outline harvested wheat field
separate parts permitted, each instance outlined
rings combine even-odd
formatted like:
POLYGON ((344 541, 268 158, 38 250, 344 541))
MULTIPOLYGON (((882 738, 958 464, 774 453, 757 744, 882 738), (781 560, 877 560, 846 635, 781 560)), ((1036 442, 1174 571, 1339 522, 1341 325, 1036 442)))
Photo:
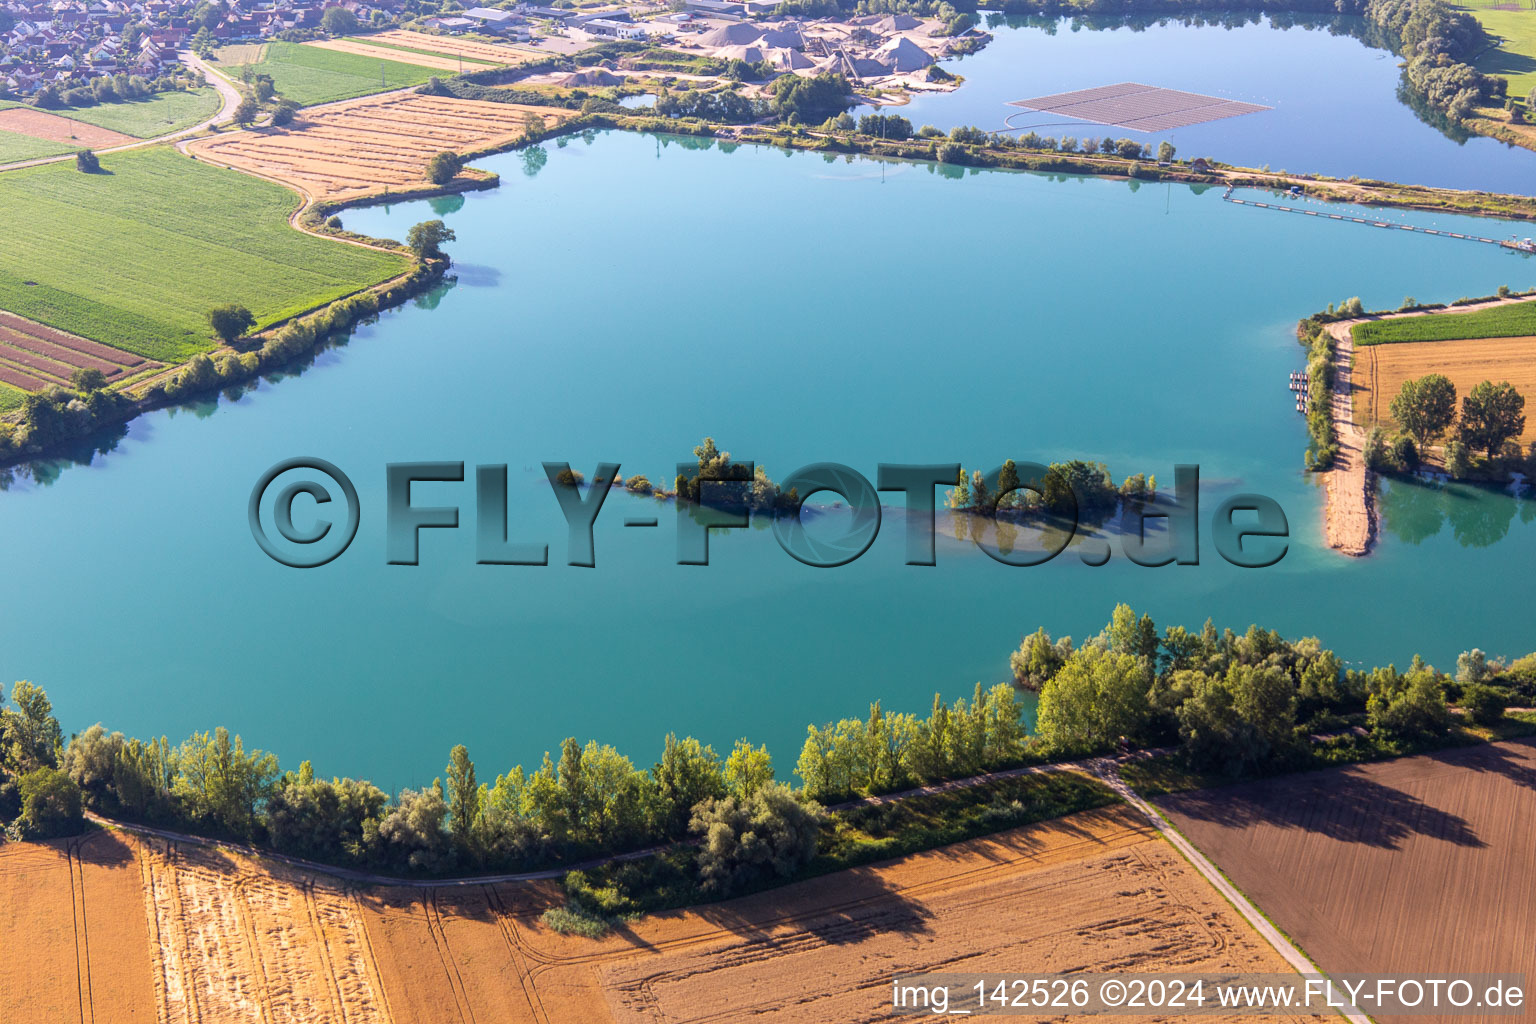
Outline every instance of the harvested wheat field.
POLYGON ((598 941, 558 935, 538 923, 543 911, 562 902, 558 882, 351 890, 307 874, 200 847, 98 834, 85 839, 73 860, 62 846, 21 844, 0 847, 0 948, 27 948, 27 958, 0 958, 0 1020, 261 1024, 578 1024, 670 1021, 845 1022, 886 1019, 890 976, 921 971, 1286 971, 1285 965, 1135 812, 1123 806, 1072 816, 720 904, 654 915, 598 941))
POLYGON ((387 188, 414 188, 426 185, 425 169, 432 156, 441 151, 468 152, 511 145, 523 136, 528 117, 540 119, 545 126, 557 124, 573 115, 572 110, 464 100, 448 97, 398 93, 387 97, 367 97, 308 112, 290 128, 238 132, 195 142, 189 148, 198 158, 281 181, 315 200, 369 194, 387 188))
POLYGON ((381 1024, 390 1020, 356 904, 351 893, 307 876, 270 873, 242 859, 189 846, 142 852, 143 891, 149 909, 155 997, 165 1024, 261 1021, 265 1024, 381 1024))
MULTIPOLYGON (((1536 852, 1530 823, 1536 819, 1536 743, 1510 742, 1168 797, 1158 800, 1182 831, 1327 972, 1442 975, 1436 972, 1536 973, 1536 852)), ((1426 1022, 1443 1018, 1416 1016, 1402 1020, 1426 1022)), ((1457 1016, 1462 1024, 1485 1018, 1457 1016)))
POLYGON ((367 39, 408 47, 412 49, 452 56, 460 56, 499 65, 512 65, 529 62, 544 56, 538 52, 518 48, 513 46, 480 42, 453 37, 439 36, 402 29, 395 29, 368 36, 367 39))
POLYGON ((39 391, 51 386, 72 387, 71 378, 76 371, 87 368, 100 370, 111 383, 160 367, 160 363, 39 324, 8 312, 0 311, 0 382, 28 391, 39 391))
POLYGON ((13 107, 0 111, 0 129, 47 140, 92 148, 103 148, 136 143, 143 140, 114 131, 28 107, 13 107))
MULTIPOLYGON (((1405 380, 1440 372, 1455 384, 1459 401, 1480 381, 1508 381, 1523 395, 1536 398, 1536 337, 1503 338, 1396 343, 1355 347, 1354 403, 1360 423, 1393 426, 1389 407, 1405 380)), ((1527 418, 1527 427, 1518 439, 1525 444, 1536 439, 1536 416, 1527 418)))
POLYGON ((155 1022, 157 1018, 142 883, 132 840, 101 832, 78 840, 35 844, 0 844, 0 951, 0 1021, 94 1022, 155 1022))
MULTIPOLYGON (((457 72, 463 69, 459 59, 440 55, 417 54, 398 49, 368 45, 364 42, 347 39, 328 39, 308 42, 302 45, 362 56, 395 61, 441 70, 457 72)), ((471 64, 469 70, 484 68, 484 64, 471 64)))
POLYGON ((848 1022, 886 1019, 891 975, 937 969, 954 972, 1091 970, 1286 971, 1284 963, 1132 810, 1122 807, 1078 815, 862 869, 843 872, 743 899, 644 918, 624 931, 597 941, 557 935, 537 923, 540 912, 558 900, 553 887, 499 886, 364 899, 368 925, 396 1021, 559 1022, 721 1021, 848 1022))

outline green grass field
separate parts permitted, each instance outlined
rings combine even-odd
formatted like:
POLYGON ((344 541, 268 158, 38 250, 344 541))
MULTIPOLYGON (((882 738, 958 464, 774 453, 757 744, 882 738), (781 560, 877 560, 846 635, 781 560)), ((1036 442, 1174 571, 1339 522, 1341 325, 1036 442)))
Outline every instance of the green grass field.
MULTIPOLYGON (((445 72, 397 61, 383 60, 286 42, 267 43, 266 58, 258 63, 247 65, 253 72, 271 75, 277 92, 304 106, 350 98, 421 84, 434 74, 441 75, 445 72)), ((233 77, 240 77, 235 67, 233 77)))
POLYGON ((220 107, 219 95, 212 87, 197 90, 160 93, 143 100, 104 104, 92 107, 51 111, 65 117, 140 138, 153 138, 189 127, 213 115, 220 107))
POLYGON ((404 272, 405 258, 307 236, 291 228, 286 220, 299 201, 283 187, 191 160, 171 149, 158 147, 103 156, 104 175, 81 175, 70 162, 6 172, 0 194, 0 222, 7 226, 7 245, 0 247, 0 307, 156 360, 177 361, 213 346, 205 316, 210 308, 230 302, 246 305, 263 326, 404 272))
POLYGON ((3 164, 71 152, 79 148, 65 143, 46 140, 10 131, 0 130, 0 164, 3 164))
POLYGON ((1501 46, 1482 55, 1473 65, 1481 72, 1506 78, 1509 83, 1509 94, 1524 99, 1536 88, 1536 10, 1509 11, 1471 8, 1471 11, 1487 31, 1505 39, 1501 46))
POLYGON ((1466 313, 1449 313, 1399 318, 1356 324, 1352 329, 1352 337, 1357 344, 1364 345, 1453 340, 1536 336, 1536 301, 1527 301, 1466 313))
MULTIPOLYGON (((214 114, 220 106, 219 94, 210 87, 196 90, 160 93, 146 99, 78 108, 65 108, 46 112, 140 138, 153 138, 189 127, 214 114)), ((26 105, 15 101, 0 101, 0 109, 26 105)), ((47 143, 55 153, 69 150, 57 143, 47 143)))
POLYGON ((0 384, 0 414, 10 412, 21 407, 25 397, 25 392, 5 384, 0 384))

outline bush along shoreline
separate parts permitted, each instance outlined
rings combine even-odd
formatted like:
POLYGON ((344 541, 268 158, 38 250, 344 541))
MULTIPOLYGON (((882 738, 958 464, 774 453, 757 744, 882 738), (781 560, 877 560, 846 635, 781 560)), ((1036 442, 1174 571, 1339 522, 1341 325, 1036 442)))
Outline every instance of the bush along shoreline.
POLYGON ((643 910, 728 897, 791 880, 1115 802, 1103 785, 1070 771, 987 778, 960 790, 910 795, 893 803, 836 803, 1019 766, 1050 764, 1137 746, 1170 748, 1162 769, 1213 783, 1536 733, 1536 654, 1506 664, 1475 649, 1460 656, 1453 675, 1414 659, 1408 669, 1350 670, 1314 637, 1290 642, 1271 630, 1165 629, 1121 604, 1103 629, 1080 643, 1037 629, 1009 657, 1012 679, 948 703, 937 694, 927 715, 886 710, 877 700, 865 716, 810 726, 794 767, 798 788, 781 783, 769 749, 741 738, 724 756, 692 737, 666 736, 658 761, 644 769, 610 745, 568 737, 530 769, 518 765, 484 781, 464 745, 452 748, 442 778, 391 797, 366 780, 319 777, 308 760, 284 773, 274 755, 251 747, 222 727, 182 741, 129 738, 96 725, 65 740, 44 691, 19 681, 0 704, 0 822, 11 841, 72 834, 84 828, 83 811, 256 847, 336 867, 417 878, 537 869, 659 847, 658 854, 566 873, 569 904, 551 925, 588 933, 643 910), (1026 732, 1020 691, 1036 693, 1037 728, 1026 732))

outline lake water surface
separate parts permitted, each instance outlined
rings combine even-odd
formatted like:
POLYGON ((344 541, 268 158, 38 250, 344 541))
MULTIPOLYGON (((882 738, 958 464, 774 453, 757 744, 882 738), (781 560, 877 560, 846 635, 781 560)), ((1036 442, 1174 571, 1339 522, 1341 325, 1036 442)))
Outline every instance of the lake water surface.
POLYGON ((1124 600, 1165 624, 1266 624, 1292 636, 1318 633, 1353 665, 1426 657, 1446 666, 1467 646, 1516 655, 1536 647, 1530 616, 1536 506, 1469 488, 1386 488, 1384 542, 1368 560, 1347 560, 1320 546, 1320 493, 1299 468, 1306 437, 1284 380, 1302 361, 1292 330, 1297 317, 1354 294, 1375 307, 1535 285, 1530 260, 1497 248, 1232 206, 1216 190, 888 163, 614 133, 481 161, 504 176, 496 193, 346 213, 348 228, 392 238, 438 214, 455 230, 456 286, 386 315, 281 384, 136 420, 117 449, 86 467, 47 465, 0 496, 0 524, 12 586, 0 627, 3 675, 47 686, 68 731, 98 720, 140 736, 227 725, 292 765, 309 756, 319 772, 369 775, 388 787, 429 782, 455 742, 467 742, 485 779, 574 735, 605 739, 648 764, 669 729, 726 747, 740 735, 771 744, 781 776, 789 775, 807 722, 864 712, 872 699, 908 711, 1006 677, 1008 650, 1037 625, 1082 638, 1124 600), (863 558, 838 570, 795 563, 764 529, 716 534, 710 567, 677 566, 673 507, 615 494, 598 520, 595 569, 567 567, 564 522, 538 463, 565 459, 588 474, 603 460, 665 480, 705 434, 779 478, 809 462, 837 460, 874 477, 878 463, 1090 459, 1171 483, 1175 463, 1199 463, 1204 484, 1201 565, 1146 570, 1119 556, 1091 568, 1072 550, 1042 568, 1005 568, 947 533, 935 568, 907 567, 898 514, 863 558), (510 464, 510 536, 550 544, 548 568, 476 566, 473 483, 417 485, 416 504, 458 504, 463 528, 423 532, 419 567, 384 564, 384 465, 417 459, 510 464), (330 459, 356 481, 364 514, 352 549, 320 570, 287 570, 258 551, 245 519, 251 485, 274 462, 303 454, 330 459), (1240 570, 1217 558, 1208 534, 1210 510, 1235 491, 1258 491, 1281 502, 1295 534, 1287 557, 1270 569, 1240 570), (625 529, 626 515, 659 515, 659 529, 625 529))
POLYGON ((1096 29, 1070 19, 988 24, 995 40, 978 53, 943 63, 966 80, 953 93, 921 95, 894 113, 947 131, 960 123, 1000 130, 1005 121, 1050 136, 1132 137, 1143 142, 1171 141, 1183 157, 1205 156, 1236 164, 1346 177, 1354 175, 1420 184, 1529 194, 1536 183, 1536 154, 1484 137, 1453 139, 1420 117, 1398 94, 1401 59, 1389 50, 1367 45, 1359 36, 1371 37, 1363 19, 1249 16, 1191 24, 1169 19, 1113 19, 1109 28, 1096 29), (1126 81, 1197 92, 1267 106, 1272 110, 1161 133, 1132 132, 1008 106, 1011 101, 1126 81))

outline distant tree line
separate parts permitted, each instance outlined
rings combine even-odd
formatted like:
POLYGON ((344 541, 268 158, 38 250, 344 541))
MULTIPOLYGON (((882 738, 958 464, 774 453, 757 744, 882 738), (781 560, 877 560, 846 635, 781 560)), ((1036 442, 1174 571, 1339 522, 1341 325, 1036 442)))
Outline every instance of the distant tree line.
POLYGON ((72 86, 55 84, 44 85, 30 100, 38 108, 51 109, 88 107, 100 104, 144 99, 161 92, 180 91, 199 84, 171 75, 150 78, 123 73, 99 76, 79 85, 72 86))

